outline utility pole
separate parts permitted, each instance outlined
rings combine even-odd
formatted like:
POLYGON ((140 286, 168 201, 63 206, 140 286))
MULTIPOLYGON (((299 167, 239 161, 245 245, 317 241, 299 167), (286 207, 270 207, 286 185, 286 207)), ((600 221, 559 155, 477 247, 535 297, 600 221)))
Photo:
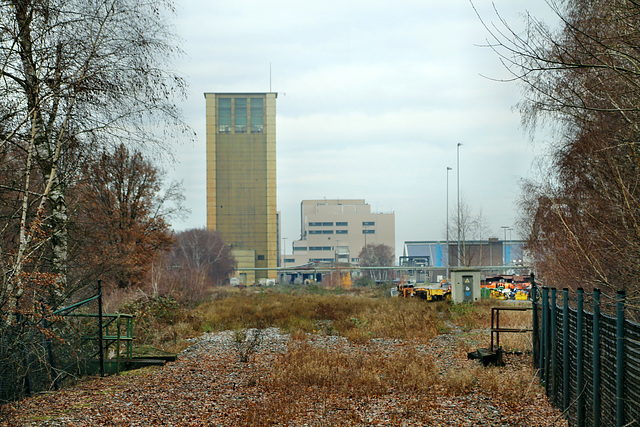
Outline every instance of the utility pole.
POLYGON ((449 173, 452 169, 451 167, 447 167, 446 172, 446 251, 447 261, 446 268, 446 279, 448 282, 450 275, 450 262, 449 239, 449 173))
POLYGON ((460 237, 461 229, 460 206, 460 146, 462 146, 462 143, 458 143, 457 146, 457 205, 458 203, 457 210, 457 258, 458 262, 457 263, 459 268, 461 265, 461 260, 460 258, 461 254, 460 237))

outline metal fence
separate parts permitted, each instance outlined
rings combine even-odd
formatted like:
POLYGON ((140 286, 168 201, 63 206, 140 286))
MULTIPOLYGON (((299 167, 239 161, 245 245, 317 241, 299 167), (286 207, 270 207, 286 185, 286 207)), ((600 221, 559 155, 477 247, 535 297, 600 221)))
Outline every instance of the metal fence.
POLYGON ((48 390, 56 390, 69 384, 86 375, 100 375, 121 371, 124 367, 124 361, 131 358, 132 324, 132 316, 124 314, 102 315, 100 284, 98 288, 88 289, 92 294, 82 296, 80 301, 53 313, 53 316, 43 316, 36 321, 31 317, 19 317, 15 324, 1 326, 0 343, 0 404, 48 390))
POLYGON ((534 343, 534 366, 539 369, 540 379, 553 404, 562 410, 572 426, 603 427, 640 426, 640 325, 625 318, 626 304, 624 292, 619 292, 614 300, 603 300, 599 289, 587 294, 580 288, 575 293, 565 289, 560 292, 553 288, 532 286, 534 343))

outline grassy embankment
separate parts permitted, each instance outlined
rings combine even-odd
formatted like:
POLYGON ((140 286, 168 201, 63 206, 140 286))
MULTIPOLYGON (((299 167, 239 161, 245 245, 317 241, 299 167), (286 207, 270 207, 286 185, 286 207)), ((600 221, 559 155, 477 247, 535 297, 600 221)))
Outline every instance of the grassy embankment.
MULTIPOLYGON (((240 289, 222 288, 216 290, 209 301, 189 310, 180 307, 170 299, 128 305, 128 309, 137 315, 136 332, 138 344, 150 344, 165 350, 177 352, 189 345, 186 340, 203 332, 234 330, 236 339, 247 340, 246 329, 276 327, 293 335, 295 344, 273 367, 274 387, 311 386, 328 387, 348 393, 351 389, 365 395, 379 395, 389 384, 380 378, 392 379, 394 388, 399 384, 409 392, 425 393, 437 382, 452 394, 465 394, 477 385, 504 399, 518 401, 531 387, 531 372, 505 378, 498 368, 487 369, 475 364, 442 372, 437 360, 427 360, 416 353, 415 346, 427 342, 440 334, 455 332, 461 338, 451 350, 460 359, 465 358, 467 352, 490 345, 488 335, 478 330, 490 326, 490 306, 505 304, 499 301, 483 301, 472 305, 386 297, 381 290, 365 289, 348 292, 339 289, 329 290, 314 286, 299 288, 240 289), (356 344, 363 344, 373 337, 405 340, 412 343, 391 359, 385 354, 368 353, 367 357, 353 357, 343 353, 310 346, 304 338, 312 334, 341 336, 356 344)), ((527 351, 531 348, 530 334, 503 334, 501 343, 505 349, 527 351)), ((531 312, 501 313, 501 326, 530 328, 531 312)), ((242 359, 247 359, 246 346, 242 359)))

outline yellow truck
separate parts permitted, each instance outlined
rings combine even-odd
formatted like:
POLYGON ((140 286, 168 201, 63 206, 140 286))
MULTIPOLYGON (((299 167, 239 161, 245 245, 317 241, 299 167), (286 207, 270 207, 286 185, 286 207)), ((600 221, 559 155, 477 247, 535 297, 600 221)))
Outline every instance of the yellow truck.
POLYGON ((408 283, 402 283, 397 285, 399 296, 406 298, 409 297, 418 297, 430 301, 441 301, 447 299, 451 299, 451 294, 450 290, 442 288, 433 288, 422 285, 418 286, 408 283))

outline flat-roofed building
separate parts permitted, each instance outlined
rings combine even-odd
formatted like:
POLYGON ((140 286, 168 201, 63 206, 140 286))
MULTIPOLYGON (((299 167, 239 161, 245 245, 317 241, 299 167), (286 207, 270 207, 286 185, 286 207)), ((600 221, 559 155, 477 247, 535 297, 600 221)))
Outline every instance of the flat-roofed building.
POLYGON ((276 93, 205 93, 206 104, 207 186, 207 228, 219 231, 234 251, 242 281, 248 283, 264 279, 276 278, 276 271, 249 271, 242 268, 276 268, 278 261, 278 229, 276 187, 276 93))
POLYGON ((371 212, 371 206, 362 199, 344 199, 324 200, 304 200, 301 204, 301 239, 293 242, 291 252, 284 257, 284 266, 289 267, 298 266, 313 263, 330 263, 335 262, 355 265, 359 263, 359 253, 366 244, 384 244, 392 248, 395 254, 395 213, 379 213, 371 212))
MULTIPOLYGON (((518 240, 500 240, 496 238, 490 238, 486 240, 473 240, 461 242, 461 267, 475 267, 483 269, 483 274, 504 274, 524 265, 530 265, 531 261, 527 256, 525 249, 525 242, 518 240), (489 267, 502 267, 493 270, 489 267)), ((447 263, 451 269, 458 267, 457 256, 457 241, 451 241, 447 244, 446 240, 438 241, 404 241, 403 255, 400 257, 399 264, 406 267, 416 267, 415 271, 409 272, 418 282, 425 281, 435 282, 446 279, 447 263), (420 267, 430 267, 430 270, 421 270, 420 267)))

